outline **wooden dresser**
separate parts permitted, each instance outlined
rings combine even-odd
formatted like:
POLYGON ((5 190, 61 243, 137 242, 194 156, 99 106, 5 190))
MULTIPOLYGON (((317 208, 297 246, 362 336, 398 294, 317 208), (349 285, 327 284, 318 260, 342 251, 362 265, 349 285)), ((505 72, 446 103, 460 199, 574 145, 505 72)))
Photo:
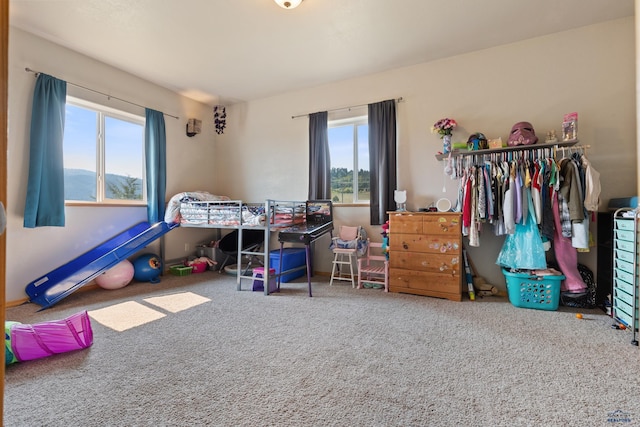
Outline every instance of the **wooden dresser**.
POLYGON ((462 298, 462 279, 464 272, 462 252, 461 215, 457 213, 423 212, 389 212, 389 254, 390 274, 389 291, 444 298, 460 302, 462 298))

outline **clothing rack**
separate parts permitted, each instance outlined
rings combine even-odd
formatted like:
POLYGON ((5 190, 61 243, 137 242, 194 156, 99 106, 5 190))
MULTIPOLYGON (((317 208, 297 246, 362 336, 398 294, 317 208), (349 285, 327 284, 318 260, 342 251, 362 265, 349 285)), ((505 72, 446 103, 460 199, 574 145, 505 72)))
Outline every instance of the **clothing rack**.
MULTIPOLYGON (((437 160, 445 160, 450 157, 452 158, 461 156, 465 157, 470 156, 483 156, 492 155, 498 153, 528 152, 539 153, 536 157, 542 157, 544 153, 545 157, 555 156, 558 149, 563 149, 574 146, 580 141, 576 140, 572 140, 570 141, 566 141, 554 143, 543 143, 532 145, 523 145, 493 149, 477 150, 470 151, 468 150, 455 150, 449 153, 439 153, 435 155, 437 160)), ((590 148, 590 146, 578 146, 581 148, 590 148)))
POLYGON ((471 155, 472 160, 471 164, 482 164, 488 161, 501 161, 524 160, 535 161, 535 160, 548 158, 559 159, 570 157, 575 153, 586 154, 586 151, 591 147, 587 145, 583 146, 577 146, 565 147, 559 147, 555 146, 551 147, 546 147, 534 148, 526 150, 512 151, 500 153, 491 153, 487 159, 486 154, 471 155))
MULTIPOLYGON (((552 239, 553 221, 549 221, 548 215, 541 213, 545 206, 549 206, 550 200, 544 201, 549 192, 543 191, 545 187, 557 189, 562 177, 561 172, 565 166, 577 167, 576 162, 584 163, 586 157, 585 152, 590 146, 574 146, 578 141, 570 141, 559 147, 555 144, 541 144, 484 150, 471 151, 448 157, 444 172, 453 179, 459 179, 459 186, 457 206, 463 213, 463 235, 469 236, 469 246, 480 246, 481 223, 492 222, 495 235, 513 234, 514 226, 520 222, 516 218, 515 211, 511 207, 505 208, 521 198, 519 188, 530 187, 538 190, 526 193, 532 198, 535 194, 540 201, 534 204, 537 208, 537 222, 547 238, 552 239), (516 192, 507 197, 511 188, 516 188, 516 192), (505 215, 511 212, 515 215, 505 215)), ((583 226, 573 228, 573 222, 569 221, 572 237, 571 246, 575 235, 576 248, 587 248, 588 237, 583 226)), ((584 189, 581 185, 583 192, 579 197, 585 197, 584 189)), ((574 208, 573 215, 579 210, 574 208)), ((575 180, 578 175, 572 174, 575 180)), ((587 161, 586 169, 590 168, 587 161)), ((566 212, 567 218, 571 212, 566 212)))
POLYGON ((479 167, 488 164, 501 164, 505 162, 511 163, 512 161, 525 162, 536 162, 542 159, 556 159, 558 160, 571 157, 575 153, 582 153, 586 155, 586 151, 591 147, 588 145, 576 145, 578 141, 564 142, 562 147, 558 144, 532 145, 527 146, 507 147, 500 149, 493 149, 470 151, 460 151, 447 154, 445 168, 445 174, 454 179, 462 177, 462 171, 473 166, 479 167))
POLYGON ((558 151, 562 151, 562 157, 567 157, 564 155, 568 152, 569 158, 572 154, 577 153, 579 153, 586 154, 587 150, 591 148, 590 145, 578 145, 580 146, 562 147, 558 147, 556 150, 556 154, 558 151))

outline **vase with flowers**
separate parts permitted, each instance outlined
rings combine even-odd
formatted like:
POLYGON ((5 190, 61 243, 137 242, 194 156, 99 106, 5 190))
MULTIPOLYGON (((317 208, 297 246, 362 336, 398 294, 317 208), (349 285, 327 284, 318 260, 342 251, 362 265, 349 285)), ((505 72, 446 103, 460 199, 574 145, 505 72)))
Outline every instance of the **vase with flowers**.
POLYGON ((432 126, 431 131, 433 133, 437 133, 443 141, 443 153, 449 153, 451 150, 451 141, 453 129, 457 126, 457 122, 453 119, 449 118, 444 118, 439 120, 432 126))

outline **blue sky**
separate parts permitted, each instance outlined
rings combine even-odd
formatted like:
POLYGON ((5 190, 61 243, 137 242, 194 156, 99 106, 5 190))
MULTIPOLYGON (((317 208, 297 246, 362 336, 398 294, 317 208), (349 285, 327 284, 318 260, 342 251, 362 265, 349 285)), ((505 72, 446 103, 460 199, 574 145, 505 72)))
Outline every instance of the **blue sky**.
MULTIPOLYGON (((346 168, 349 170, 353 170, 353 129, 352 125, 329 128, 329 141, 331 156, 331 168, 346 168)), ((368 135, 368 125, 360 125, 358 128, 358 145, 359 169, 369 170, 368 135)))
MULTIPOLYGON (((144 134, 144 126, 117 119, 106 117, 105 122, 106 133, 105 166, 106 172, 121 175, 142 178, 143 154, 142 150, 144 134)), ((83 169, 96 172, 96 141, 97 113, 93 111, 72 105, 66 104, 66 111, 64 137, 64 167, 70 169, 83 169)))

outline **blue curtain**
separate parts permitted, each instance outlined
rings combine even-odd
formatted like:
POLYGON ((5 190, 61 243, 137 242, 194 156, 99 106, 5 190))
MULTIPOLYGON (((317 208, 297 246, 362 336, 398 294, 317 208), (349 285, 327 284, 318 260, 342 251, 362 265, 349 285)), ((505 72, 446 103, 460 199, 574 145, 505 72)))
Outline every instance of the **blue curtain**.
POLYGON ((387 212, 395 210, 393 194, 397 184, 396 155, 396 109, 395 100, 389 100, 368 105, 369 144, 370 166, 370 217, 371 225, 383 225, 388 218, 387 212))
POLYGON ((30 148, 29 171, 24 217, 24 227, 31 228, 46 226, 65 226, 63 146, 66 94, 67 83, 48 75, 40 73, 36 80, 33 99, 30 132, 30 148))
POLYGON ((328 139, 328 111, 314 113, 309 115, 309 188, 308 196, 309 200, 331 199, 330 157, 328 139))
POLYGON ((162 112, 152 110, 147 108, 145 111, 146 120, 145 131, 145 143, 147 190, 147 210, 149 223, 153 224, 164 219, 165 207, 166 177, 166 136, 164 116, 162 112))

